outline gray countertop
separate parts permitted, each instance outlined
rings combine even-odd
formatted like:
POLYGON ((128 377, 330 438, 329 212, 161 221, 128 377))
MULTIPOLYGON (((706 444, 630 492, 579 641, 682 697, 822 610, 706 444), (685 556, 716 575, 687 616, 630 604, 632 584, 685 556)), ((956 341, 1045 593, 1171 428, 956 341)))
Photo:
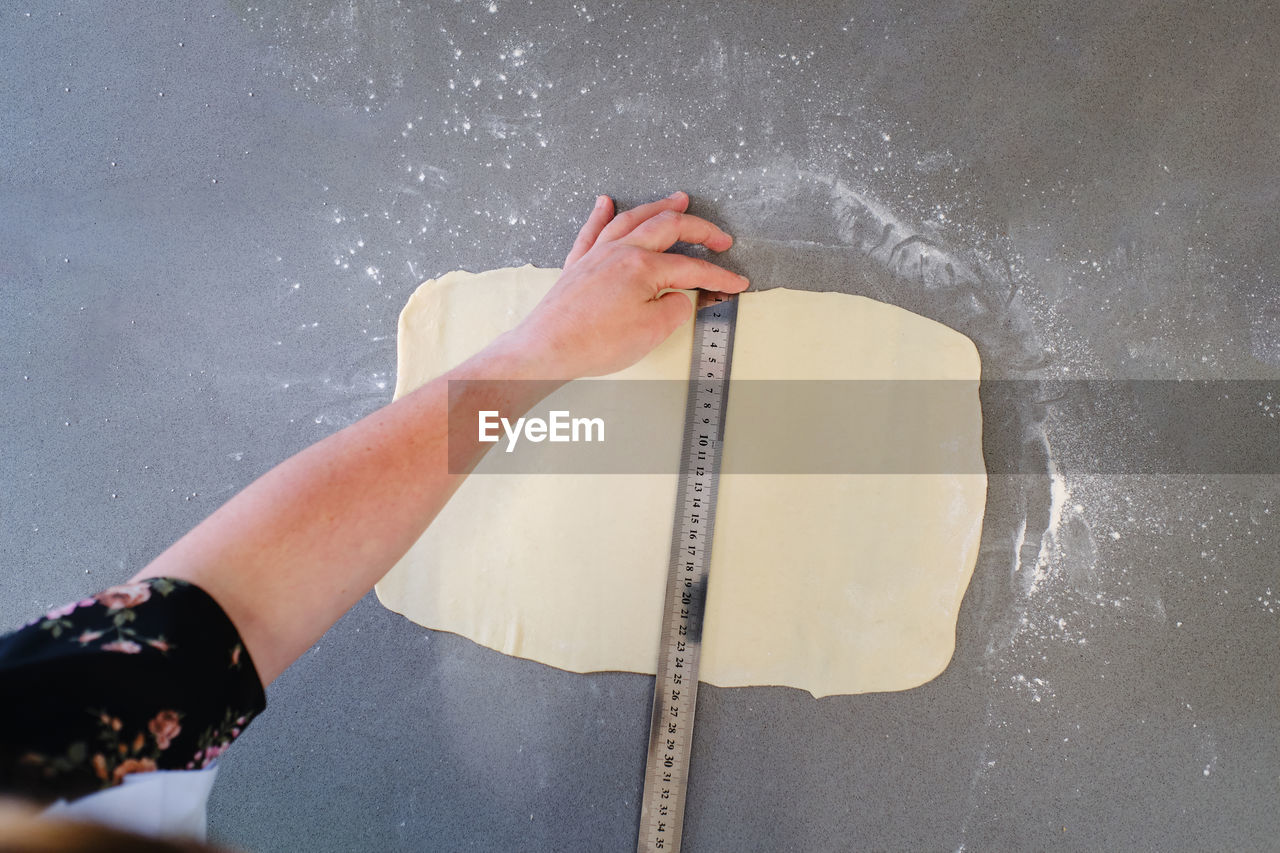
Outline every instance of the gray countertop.
MULTIPOLYGON (((1029 379, 1015 403, 988 406, 987 458, 1014 473, 992 475, 981 554, 960 618, 956 656, 941 678, 910 692, 817 699, 789 688, 702 689, 686 839, 689 850, 1266 850, 1280 839, 1280 576, 1276 568, 1280 484, 1275 474, 1129 473, 1058 464, 1105 411, 1054 399, 1054 384, 1077 378, 1275 380, 1280 374, 1280 59, 1280 14, 1271 3, 684 4, 601 2, 215 2, 110 4, 53 0, 0 8, 0 542, 0 624, 16 625, 43 609, 122 580, 272 464, 387 402, 394 382, 396 314, 418 282, 451 269, 559 263, 598 191, 629 205, 680 188, 739 239, 723 260, 762 288, 780 286, 864 293, 954 325, 979 343, 986 377, 1029 379)), ((652 678, 631 674, 572 675, 414 626, 367 597, 270 689, 270 707, 225 757, 210 809, 213 838, 249 850, 622 850, 634 845, 652 678)), ((1270 419, 1274 403, 1258 391, 1257 417, 1270 419)))

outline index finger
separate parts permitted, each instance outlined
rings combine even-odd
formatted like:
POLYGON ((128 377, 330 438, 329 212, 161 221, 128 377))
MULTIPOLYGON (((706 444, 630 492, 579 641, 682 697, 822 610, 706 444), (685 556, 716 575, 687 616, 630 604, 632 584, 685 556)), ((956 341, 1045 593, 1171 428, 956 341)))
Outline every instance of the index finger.
POLYGON ((655 293, 668 288, 686 290, 698 288, 728 293, 740 293, 749 287, 749 279, 725 269, 706 260, 682 255, 663 253, 653 259, 657 289, 655 293))

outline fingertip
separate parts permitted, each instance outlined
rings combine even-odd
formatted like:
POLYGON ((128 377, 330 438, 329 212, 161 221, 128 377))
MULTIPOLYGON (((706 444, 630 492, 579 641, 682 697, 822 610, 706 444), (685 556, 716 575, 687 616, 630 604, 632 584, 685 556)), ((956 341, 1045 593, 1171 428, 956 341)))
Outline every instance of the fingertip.
POLYGON ((750 287, 750 283, 747 277, 725 271, 726 275, 722 277, 713 285, 703 285, 723 293, 734 294, 742 293, 750 287))
POLYGON ((733 238, 726 234, 720 233, 711 236, 702 242, 705 247, 714 252, 719 253, 726 251, 733 246, 733 238))

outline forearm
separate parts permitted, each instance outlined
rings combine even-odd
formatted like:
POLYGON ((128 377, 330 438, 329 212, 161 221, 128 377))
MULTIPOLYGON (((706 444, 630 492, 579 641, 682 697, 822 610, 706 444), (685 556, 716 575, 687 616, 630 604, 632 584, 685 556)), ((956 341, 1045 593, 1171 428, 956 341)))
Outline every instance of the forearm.
POLYGON ((283 462, 242 491, 143 570, 137 578, 158 576, 183 577, 203 587, 223 606, 240 632, 265 684, 270 682, 307 648, 403 556, 438 513, 488 446, 474 440, 474 432, 454 436, 452 469, 450 474, 449 383, 455 381, 454 418, 475 424, 474 411, 483 408, 501 409, 505 415, 521 415, 555 387, 554 383, 517 382, 458 385, 459 380, 534 379, 539 357, 509 335, 446 375, 283 462))
POLYGON ((478 442, 476 412, 497 409, 510 419, 523 414, 564 379, 612 373, 634 363, 689 318, 692 303, 683 295, 665 290, 704 287, 736 294, 748 281, 704 260, 664 253, 677 241, 701 244, 714 251, 727 250, 733 239, 709 222, 684 213, 689 198, 678 193, 615 216, 608 197, 600 197, 565 262, 565 272, 527 319, 475 357, 426 386, 284 462, 244 490, 145 568, 137 577, 182 577, 202 587, 221 604, 239 631, 265 684, 281 673, 403 556, 435 517, 489 445, 478 442), (450 434, 450 381, 462 381, 452 405, 455 430, 450 434), (541 380, 536 382, 473 382, 469 380, 541 380))

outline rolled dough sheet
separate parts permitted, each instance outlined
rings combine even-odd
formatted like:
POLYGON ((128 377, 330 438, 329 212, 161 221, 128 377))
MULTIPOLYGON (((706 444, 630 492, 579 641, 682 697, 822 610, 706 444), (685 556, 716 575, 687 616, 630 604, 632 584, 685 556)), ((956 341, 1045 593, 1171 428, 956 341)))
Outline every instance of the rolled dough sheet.
MULTIPOLYGON (((952 657, 959 606, 976 561, 986 496, 986 473, 955 474, 722 475, 705 619, 701 680, 718 686, 789 685, 819 696, 909 689, 940 674, 952 657)), ((383 605, 428 628, 454 632, 492 649, 574 671, 655 671, 676 493, 676 475, 486 474, 469 477, 423 536, 375 588, 383 605)), ((958 442, 973 471, 984 471, 981 454, 980 361, 972 341, 950 328, 893 306, 847 294, 779 289, 741 295, 731 379, 945 379, 972 382, 972 405, 950 422, 886 424, 909 440, 958 442)), ((420 286, 401 313, 399 328, 397 398, 463 361, 527 315, 561 272, 527 266, 478 273, 454 272, 420 286)), ((638 364, 610 378, 683 380, 687 375, 693 340, 690 321, 638 364)), ((726 464, 752 440, 748 424, 735 421, 732 384, 724 449, 726 464)), ((669 435, 653 435, 679 457, 684 398, 669 402, 669 435)))

